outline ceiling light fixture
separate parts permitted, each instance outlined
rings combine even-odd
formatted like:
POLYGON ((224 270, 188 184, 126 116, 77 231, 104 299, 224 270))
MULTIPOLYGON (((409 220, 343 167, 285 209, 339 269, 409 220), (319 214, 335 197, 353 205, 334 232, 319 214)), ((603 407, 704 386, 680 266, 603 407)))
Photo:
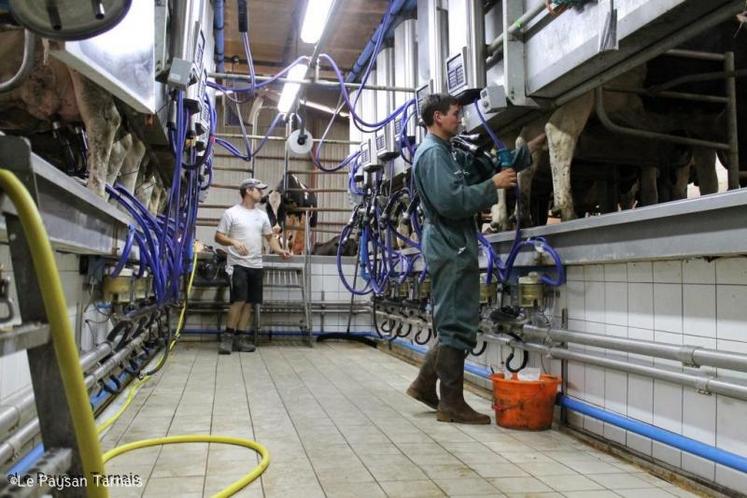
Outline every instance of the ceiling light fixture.
MULTIPOLYGON (((278 104, 278 111, 282 113, 288 113, 293 104, 300 88, 300 83, 286 82, 283 88, 278 104)), ((307 64, 297 64, 291 68, 288 74, 288 79, 293 80, 303 80, 306 74, 308 68, 307 64)))
POLYGON ((302 41, 306 43, 313 44, 318 42, 324 29, 329 17, 332 0, 308 0, 305 14, 300 36, 302 41))

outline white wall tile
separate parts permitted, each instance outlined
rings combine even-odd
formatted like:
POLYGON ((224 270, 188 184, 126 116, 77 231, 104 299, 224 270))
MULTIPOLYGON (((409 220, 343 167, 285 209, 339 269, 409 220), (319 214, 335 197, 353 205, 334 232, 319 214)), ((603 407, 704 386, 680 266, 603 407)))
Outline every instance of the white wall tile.
POLYGON ((716 446, 722 449, 741 455, 747 455, 747 438, 744 437, 744 426, 747 419, 747 401, 732 399, 725 396, 716 395, 716 446))
POLYGON ((691 388, 683 387, 683 409, 682 435, 710 445, 715 445, 716 417, 716 395, 710 395, 702 394, 691 388))
POLYGON ((682 283, 682 265, 681 261, 678 260, 674 261, 658 261, 653 263, 653 281, 656 283, 682 283))
POLYGON ((659 380, 654 380, 654 411, 653 424, 657 426, 678 434, 682 433, 683 405, 683 390, 682 386, 659 380))
POLYGON ((568 394, 579 399, 586 400, 585 375, 585 365, 581 363, 569 361, 568 364, 568 375, 567 384, 568 394))
POLYGON ((683 283, 696 284, 716 284, 716 275, 715 271, 716 265, 714 261, 707 261, 698 257, 697 259, 690 259, 683 261, 683 283))
POLYGON ((736 258, 720 258, 715 261, 716 269, 716 284, 747 285, 747 257, 738 257, 736 258))
POLYGON ((603 434, 605 438, 609 440, 617 443, 622 445, 626 445, 626 435, 627 431, 616 426, 609 424, 605 423, 603 426, 603 434))
POLYGON ((570 281, 566 284, 567 294, 568 315, 569 319, 582 320, 586 320, 585 309, 585 283, 581 281, 570 281))
POLYGON ((612 411, 622 414, 626 413, 628 390, 628 374, 607 369, 605 373, 605 408, 612 411))
POLYGON ((747 286, 723 285, 717 286, 717 338, 722 339, 740 341, 747 341, 747 286))
POLYGON ((627 432, 627 446, 637 452, 651 457, 652 451, 652 439, 637 434, 632 432, 627 432))
POLYGON ((586 282, 592 281, 596 281, 600 282, 604 281, 604 265, 587 265, 582 268, 584 268, 584 278, 586 282))
POLYGON ((604 436, 604 423, 594 418, 585 415, 584 424, 584 429, 600 436, 604 436))
POLYGON ((605 297, 605 322, 608 324, 628 326, 628 283, 606 282, 604 295, 605 297))
POLYGON ((662 283, 660 284, 654 284, 654 328, 657 330, 682 333, 682 286, 677 284, 670 284, 662 283))
POLYGON ((570 426, 576 428, 583 429, 585 416, 582 414, 570 410, 566 413, 568 413, 568 422, 570 426))
POLYGON ((685 334, 716 338, 716 286, 712 285, 686 284, 683 287, 683 302, 684 306, 683 329, 685 334))
POLYGON ((627 264, 628 268, 628 281, 631 282, 648 283, 653 282, 653 266, 651 262, 635 262, 627 264))
POLYGON ((584 266, 573 265, 575 266, 568 266, 566 269, 566 281, 584 281, 584 266))
POLYGON ((676 449, 653 440, 652 445, 652 457, 675 467, 681 467, 681 458, 682 452, 676 449))
POLYGON ((716 466, 716 482, 726 487, 740 492, 747 495, 747 474, 718 464, 716 466))
POLYGON ((627 264, 623 263, 619 264, 604 264, 604 275, 605 281, 610 282, 628 282, 627 268, 627 264))
POLYGON ((605 284, 601 282, 591 282, 587 281, 585 284, 585 304, 586 320, 589 321, 603 323, 605 320, 605 284))
POLYGON ((702 477, 711 481, 715 481, 715 468, 716 466, 714 462, 701 458, 686 452, 682 452, 682 468, 686 471, 698 476, 702 477))
POLYGON ((632 418, 638 420, 648 423, 653 423, 653 398, 654 380, 633 374, 628 374, 628 396, 627 415, 632 418))
POLYGON ((585 370, 585 387, 586 399, 588 402, 598 406, 604 406, 605 396, 605 369, 590 365, 586 365, 585 370))
POLYGON ((629 296, 628 303, 629 311, 628 322, 628 326, 643 329, 654 329, 654 315, 653 284, 649 283, 630 283, 628 286, 628 292, 629 296))

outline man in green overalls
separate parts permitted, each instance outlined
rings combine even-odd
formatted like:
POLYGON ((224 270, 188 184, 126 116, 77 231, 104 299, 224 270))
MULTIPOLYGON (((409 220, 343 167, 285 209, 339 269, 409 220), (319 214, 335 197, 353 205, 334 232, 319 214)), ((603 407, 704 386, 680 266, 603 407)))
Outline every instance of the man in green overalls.
POLYGON ((514 169, 506 169, 496 174, 494 166, 486 161, 473 160, 464 153, 452 149, 449 140, 458 134, 460 122, 460 106, 454 97, 442 94, 432 94, 424 100, 420 116, 429 131, 415 154, 413 172, 415 184, 426 219, 422 235, 422 251, 427 263, 432 283, 433 326, 438 336, 438 344, 429 351, 417 378, 407 390, 407 394, 437 410, 438 421, 478 424, 490 424, 490 417, 476 412, 465 401, 463 396, 464 366, 467 353, 475 347, 479 320, 479 270, 475 215, 497 203, 497 189, 507 189, 516 185, 517 178, 514 169), (440 400, 436 393, 436 379, 440 379, 440 400))

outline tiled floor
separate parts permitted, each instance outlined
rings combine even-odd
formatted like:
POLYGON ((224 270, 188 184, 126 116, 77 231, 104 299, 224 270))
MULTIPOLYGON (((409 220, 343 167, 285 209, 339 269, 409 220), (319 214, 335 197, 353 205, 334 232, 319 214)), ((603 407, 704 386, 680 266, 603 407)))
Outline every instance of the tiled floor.
MULTIPOLYGON (((434 413, 403 394, 417 368, 367 346, 339 343, 318 344, 312 349, 299 345, 261 346, 257 353, 217 356, 215 343, 186 343, 179 346, 162 373, 141 389, 133 404, 104 438, 104 449, 143 438, 192 433, 231 435, 255 439, 270 448, 272 464, 262 477, 236 496, 331 497, 510 496, 567 497, 574 498, 695 496, 614 457, 598 451, 558 431, 528 433, 504 430, 496 426, 463 426, 436 422, 434 413)), ((143 488, 113 488, 111 496, 209 496, 250 470, 259 461, 254 453, 246 449, 222 445, 189 444, 141 450, 121 456, 107 466, 109 474, 137 473, 146 483, 143 488)), ((490 412, 490 402, 467 393, 469 403, 484 413, 490 412)))

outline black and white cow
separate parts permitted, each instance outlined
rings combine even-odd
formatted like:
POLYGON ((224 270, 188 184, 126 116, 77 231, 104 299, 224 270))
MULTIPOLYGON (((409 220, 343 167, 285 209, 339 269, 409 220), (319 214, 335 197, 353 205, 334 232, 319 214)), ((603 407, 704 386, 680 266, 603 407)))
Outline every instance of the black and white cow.
POLYGON ((286 231, 287 248, 297 255, 303 252, 303 229, 305 222, 304 217, 309 214, 309 227, 315 227, 317 223, 317 212, 293 211, 299 208, 317 208, 317 195, 312 191, 293 174, 288 174, 285 179, 280 181, 274 190, 270 191, 263 200, 266 204, 266 210, 272 227, 275 234, 280 236, 284 227, 289 226, 302 228, 292 228, 286 231))

